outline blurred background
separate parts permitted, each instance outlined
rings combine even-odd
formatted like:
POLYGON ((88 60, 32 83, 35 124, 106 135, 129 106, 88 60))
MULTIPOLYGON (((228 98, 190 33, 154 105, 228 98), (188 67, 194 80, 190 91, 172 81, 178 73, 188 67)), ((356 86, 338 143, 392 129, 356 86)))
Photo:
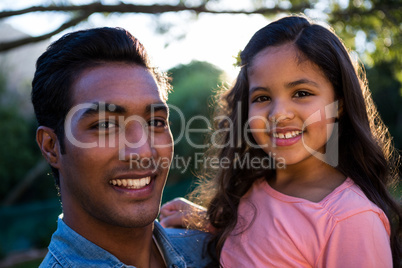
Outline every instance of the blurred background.
MULTIPOLYGON (((273 0, 129 0, 123 1, 105 0, 101 1, 87 0, 1 0, 0 5, 0 124, 2 128, 0 140, 0 267, 37 267, 44 255, 52 234, 56 227, 56 219, 61 210, 50 169, 43 160, 35 142, 36 123, 30 101, 30 86, 37 58, 51 42, 68 32, 91 27, 116 26, 126 28, 144 44, 155 64, 171 75, 174 89, 167 102, 180 108, 187 120, 198 115, 209 117, 211 112, 211 95, 223 85, 231 85, 238 71, 234 66, 238 52, 243 48, 254 32, 271 21, 285 15, 302 13, 331 25, 355 56, 365 66, 370 88, 381 115, 393 136, 396 147, 402 150, 402 0, 291 0, 287 1, 273 0)), ((175 146, 175 157, 192 158, 189 169, 175 167, 171 170, 163 197, 163 202, 178 196, 185 196, 194 186, 196 168, 193 161, 196 153, 201 153, 203 149, 196 149, 182 138, 175 146)), ((178 113, 173 112, 170 119, 173 136, 178 137, 183 129, 178 113)), ((202 133, 193 133, 190 138, 192 143, 202 145, 205 138, 202 133)), ((198 120, 191 123, 191 128, 205 129, 208 123, 198 120)), ((401 187, 392 191, 397 198, 401 198, 401 187)))

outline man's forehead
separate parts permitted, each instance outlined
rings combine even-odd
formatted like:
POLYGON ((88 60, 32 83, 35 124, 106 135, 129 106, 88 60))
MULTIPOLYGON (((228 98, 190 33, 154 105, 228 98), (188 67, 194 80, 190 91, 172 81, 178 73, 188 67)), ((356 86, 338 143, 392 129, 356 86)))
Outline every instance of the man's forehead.
MULTIPOLYGON (((144 109, 148 106, 162 105, 164 100, 158 85, 153 75, 144 67, 134 65, 118 64, 107 64, 83 71, 72 86, 72 104, 76 105, 84 103, 107 103, 112 105, 110 107, 119 106, 124 107, 127 111, 131 108, 138 107, 144 109)), ((98 105, 98 109, 108 110, 108 105, 98 105)))

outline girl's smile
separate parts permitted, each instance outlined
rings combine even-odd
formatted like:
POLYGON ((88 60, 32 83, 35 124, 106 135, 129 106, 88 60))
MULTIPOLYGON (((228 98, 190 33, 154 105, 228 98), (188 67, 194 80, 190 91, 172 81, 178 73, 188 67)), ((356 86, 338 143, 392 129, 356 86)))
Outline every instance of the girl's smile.
POLYGON ((294 144, 298 142, 302 137, 302 131, 298 129, 294 128, 275 128, 270 135, 273 142, 273 146, 289 146, 294 144))

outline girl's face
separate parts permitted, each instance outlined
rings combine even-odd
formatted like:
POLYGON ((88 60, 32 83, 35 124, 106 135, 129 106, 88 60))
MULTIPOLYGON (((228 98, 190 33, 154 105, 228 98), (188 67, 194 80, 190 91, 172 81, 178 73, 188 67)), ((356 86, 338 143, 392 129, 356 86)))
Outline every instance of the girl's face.
POLYGON ((269 47, 260 52, 255 56, 248 74, 249 82, 249 128, 258 146, 275 158, 281 157, 281 159, 287 166, 302 163, 309 159, 314 161, 325 154, 325 146, 334 128, 334 122, 337 115, 337 104, 333 86, 316 65, 304 58, 293 44, 285 44, 277 47, 269 47))

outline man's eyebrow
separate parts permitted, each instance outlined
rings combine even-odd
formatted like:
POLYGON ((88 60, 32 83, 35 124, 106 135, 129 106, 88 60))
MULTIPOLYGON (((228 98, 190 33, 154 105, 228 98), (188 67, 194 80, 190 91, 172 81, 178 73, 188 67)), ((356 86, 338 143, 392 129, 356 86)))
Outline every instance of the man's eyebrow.
POLYGON ((165 112, 167 115, 169 111, 169 109, 166 103, 162 102, 159 103, 153 103, 146 106, 145 110, 146 114, 149 114, 161 111, 161 112, 165 112))
POLYGON ((90 117, 95 115, 99 115, 100 112, 106 112, 111 113, 122 114, 126 113, 126 109, 122 106, 111 103, 99 102, 93 102, 92 104, 91 102, 91 107, 85 109, 83 113, 81 114, 80 118, 90 117))
POLYGON ((286 84, 285 85, 286 88, 291 88, 295 87, 299 85, 306 84, 311 85, 318 88, 319 86, 316 82, 306 79, 302 79, 298 80, 295 81, 291 82, 290 82, 286 84))

